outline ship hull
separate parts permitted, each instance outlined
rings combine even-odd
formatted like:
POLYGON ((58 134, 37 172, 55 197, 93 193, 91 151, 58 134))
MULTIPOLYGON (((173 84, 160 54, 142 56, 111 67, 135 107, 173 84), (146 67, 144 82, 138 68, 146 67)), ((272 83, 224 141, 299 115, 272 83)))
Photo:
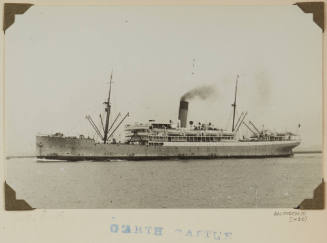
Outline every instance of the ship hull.
POLYGON ((254 158, 277 157, 288 157, 293 155, 292 149, 301 143, 298 141, 274 141, 260 142, 256 141, 250 142, 243 142, 235 141, 231 142, 203 143, 185 143, 181 142, 173 143, 165 143, 162 145, 153 145, 149 146, 145 145, 119 144, 103 144, 95 143, 93 139, 45 136, 37 136, 36 141, 37 157, 44 159, 54 159, 74 161, 87 160, 95 160, 99 161, 114 160, 155 160, 178 159, 204 159, 227 158, 254 158))

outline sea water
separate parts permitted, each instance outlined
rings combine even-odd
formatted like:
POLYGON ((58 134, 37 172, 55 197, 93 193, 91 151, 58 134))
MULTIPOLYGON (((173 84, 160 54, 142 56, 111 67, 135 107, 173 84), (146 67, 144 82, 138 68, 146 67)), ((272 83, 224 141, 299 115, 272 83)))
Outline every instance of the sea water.
POLYGON ((100 162, 85 161, 75 162, 40 162, 35 158, 14 158, 6 160, 6 182, 16 191, 17 199, 24 199, 34 208, 44 209, 107 208, 293 208, 299 205, 303 199, 312 198, 314 189, 322 182, 322 154, 297 154, 289 158, 240 159, 198 160, 142 161, 122 161, 100 162))

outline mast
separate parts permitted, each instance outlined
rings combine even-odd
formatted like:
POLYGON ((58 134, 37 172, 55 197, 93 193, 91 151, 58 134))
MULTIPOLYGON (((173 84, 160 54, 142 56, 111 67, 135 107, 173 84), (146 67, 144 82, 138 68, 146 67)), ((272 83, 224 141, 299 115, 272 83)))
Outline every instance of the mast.
POLYGON ((103 140, 104 143, 107 143, 108 131, 109 125, 109 121, 111 109, 110 99, 111 97, 111 93, 112 77, 112 72, 110 78, 109 91, 108 98, 106 102, 103 103, 107 106, 105 106, 106 118, 104 129, 104 133, 103 140))
POLYGON ((236 104, 237 91, 237 87, 239 75, 237 75, 236 81, 235 92, 234 103, 232 104, 233 108, 233 119, 232 128, 232 132, 234 132, 235 128, 234 126, 235 120, 236 104))

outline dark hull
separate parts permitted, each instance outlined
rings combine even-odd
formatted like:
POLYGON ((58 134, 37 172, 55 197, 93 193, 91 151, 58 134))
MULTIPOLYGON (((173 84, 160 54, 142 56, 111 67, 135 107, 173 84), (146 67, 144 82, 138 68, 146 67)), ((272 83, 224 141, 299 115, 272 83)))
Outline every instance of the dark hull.
POLYGON ((109 156, 111 157, 91 156, 59 156, 61 155, 55 156, 57 155, 51 156, 37 156, 38 159, 56 160, 71 161, 106 161, 125 160, 134 161, 157 160, 187 160, 206 159, 208 160, 213 159, 225 159, 223 158, 236 159, 260 158, 279 157, 293 157, 293 153, 288 155, 282 155, 260 156, 246 156, 242 155, 238 156, 153 156, 123 157, 124 156, 119 157, 109 156))

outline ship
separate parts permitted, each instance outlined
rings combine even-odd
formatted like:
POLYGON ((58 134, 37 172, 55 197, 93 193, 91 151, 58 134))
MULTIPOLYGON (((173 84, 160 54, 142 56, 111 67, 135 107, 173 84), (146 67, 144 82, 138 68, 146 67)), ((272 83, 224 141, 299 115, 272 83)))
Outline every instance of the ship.
POLYGON ((36 153, 38 159, 49 160, 81 161, 85 160, 96 161, 135 160, 204 159, 233 158, 257 158, 280 157, 289 157, 293 155, 293 149, 301 143, 301 139, 299 135, 292 132, 275 132, 265 129, 258 129, 254 122, 246 120, 247 112, 243 112, 236 119, 238 74, 236 79, 235 92, 232 107, 233 117, 231 130, 217 128, 211 123, 206 123, 187 121, 189 102, 184 99, 180 99, 177 122, 160 122, 153 120, 143 123, 125 124, 124 129, 125 133, 124 141, 118 141, 114 137, 115 133, 129 115, 128 112, 118 123, 121 113, 117 115, 110 125, 111 105, 112 73, 110 79, 108 97, 104 103, 105 119, 100 115, 101 127, 97 126, 91 116, 85 116, 98 136, 93 138, 82 135, 78 136, 66 136, 62 133, 58 132, 54 134, 36 136, 36 153), (240 127, 244 127, 250 132, 249 136, 239 136, 240 127))

